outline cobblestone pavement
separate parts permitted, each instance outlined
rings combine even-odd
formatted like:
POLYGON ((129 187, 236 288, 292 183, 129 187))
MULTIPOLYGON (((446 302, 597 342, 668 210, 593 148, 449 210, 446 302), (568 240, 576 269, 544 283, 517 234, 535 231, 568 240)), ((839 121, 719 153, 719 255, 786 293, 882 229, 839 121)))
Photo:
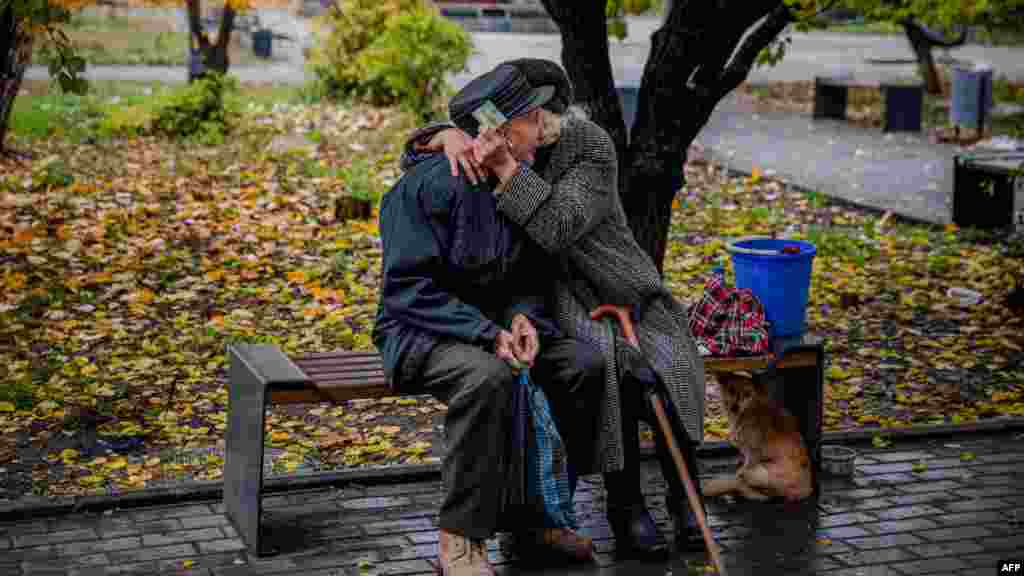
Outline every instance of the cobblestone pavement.
MULTIPOLYGON (((823 477, 820 499, 787 508, 780 505, 709 501, 709 522, 723 547, 729 575, 813 574, 846 575, 993 574, 998 560, 1021 559, 1024 547, 1024 434, 1003 433, 925 440, 896 440, 887 450, 861 445, 856 476, 845 479, 823 477)), ((363 484, 266 496, 264 525, 281 554, 266 558, 249 557, 217 500, 15 521, 0 518, 0 574, 146 574, 245 575, 297 574, 321 576, 430 574, 438 536, 435 524, 440 495, 439 481, 379 485, 363 484)), ((676 555, 670 563, 615 562, 614 544, 604 519, 603 491, 596 476, 582 481, 576 505, 582 530, 594 537, 598 554, 593 565, 534 568, 516 558, 500 538, 490 542, 490 556, 501 574, 575 574, 686 575, 686 560, 697 560, 702 554, 676 555)), ((661 475, 647 461, 647 499, 660 526, 669 533, 661 475)), ((734 466, 734 459, 701 459, 702 475, 727 472, 734 466)))

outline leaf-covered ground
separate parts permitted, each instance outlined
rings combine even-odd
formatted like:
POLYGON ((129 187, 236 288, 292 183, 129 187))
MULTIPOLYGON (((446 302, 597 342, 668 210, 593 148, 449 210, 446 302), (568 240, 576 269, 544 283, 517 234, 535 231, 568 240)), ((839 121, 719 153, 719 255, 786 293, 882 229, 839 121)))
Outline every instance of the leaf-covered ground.
MULTIPOLYGON (((412 125, 408 117, 389 110, 327 106, 251 106, 238 133, 217 149, 144 138, 76 144, 57 138, 16 142, 37 155, 33 161, 0 163, 0 499, 31 493, 53 495, 137 489, 187 479, 220 477, 227 401, 224 346, 231 340, 272 341, 291 354, 332 349, 373 349, 368 335, 376 309, 380 250, 376 221, 338 223, 334 216, 334 198, 353 191, 382 190, 397 177, 397 144, 412 125)), ((826 426, 829 430, 961 421, 1024 413, 1023 322, 1002 303, 1024 266, 1001 245, 969 241, 964 232, 911 225, 830 203, 820 196, 788 189, 766 177, 731 177, 717 167, 694 161, 687 168, 689 185, 676 206, 666 275, 675 293, 688 301, 699 295, 704 275, 724 253, 725 237, 775 232, 810 237, 817 245, 809 315, 810 327, 828 338, 831 363, 827 373, 826 426), (961 307, 945 291, 954 285, 975 289, 985 296, 976 306, 961 307)), ((426 397, 348 403, 343 406, 275 407, 268 426, 276 472, 428 461, 444 407, 426 397)), ((707 438, 723 438, 725 427, 713 382, 708 387, 707 438)))

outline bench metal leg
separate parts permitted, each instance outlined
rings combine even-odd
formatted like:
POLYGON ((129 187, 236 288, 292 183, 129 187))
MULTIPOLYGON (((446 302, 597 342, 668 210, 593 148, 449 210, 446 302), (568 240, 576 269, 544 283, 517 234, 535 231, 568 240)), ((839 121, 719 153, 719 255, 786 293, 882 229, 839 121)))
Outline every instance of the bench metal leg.
POLYGON ((848 91, 846 86, 835 86, 821 83, 816 80, 815 89, 815 101, 813 115, 814 118, 829 118, 841 120, 845 118, 848 96, 848 91))
POLYGON ((266 388, 262 380, 235 348, 229 346, 229 404, 225 448, 224 481, 223 494, 226 514, 252 555, 259 556, 261 551, 261 499, 263 480, 264 428, 266 397, 266 388))

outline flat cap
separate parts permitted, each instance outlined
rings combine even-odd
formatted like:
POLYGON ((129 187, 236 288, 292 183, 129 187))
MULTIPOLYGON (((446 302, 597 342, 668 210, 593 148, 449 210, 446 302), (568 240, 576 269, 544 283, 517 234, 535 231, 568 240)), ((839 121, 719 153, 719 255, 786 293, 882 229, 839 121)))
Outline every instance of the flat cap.
POLYGON ((547 103, 555 93, 555 87, 551 85, 536 87, 530 84, 523 73, 515 66, 508 64, 501 64, 493 70, 474 79, 455 95, 449 103, 449 114, 451 121, 468 134, 477 135, 479 124, 472 113, 489 100, 508 120, 522 116, 547 103))

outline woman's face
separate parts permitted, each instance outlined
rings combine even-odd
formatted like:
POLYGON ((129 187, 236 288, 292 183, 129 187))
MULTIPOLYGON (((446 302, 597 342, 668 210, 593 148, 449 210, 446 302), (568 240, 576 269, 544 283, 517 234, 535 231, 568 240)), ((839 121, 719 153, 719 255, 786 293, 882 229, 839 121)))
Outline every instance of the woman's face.
POLYGON ((517 161, 522 161, 533 163, 536 150, 540 144, 541 136, 541 127, 540 109, 538 108, 523 116, 511 120, 501 127, 500 131, 509 143, 512 155, 517 161))

